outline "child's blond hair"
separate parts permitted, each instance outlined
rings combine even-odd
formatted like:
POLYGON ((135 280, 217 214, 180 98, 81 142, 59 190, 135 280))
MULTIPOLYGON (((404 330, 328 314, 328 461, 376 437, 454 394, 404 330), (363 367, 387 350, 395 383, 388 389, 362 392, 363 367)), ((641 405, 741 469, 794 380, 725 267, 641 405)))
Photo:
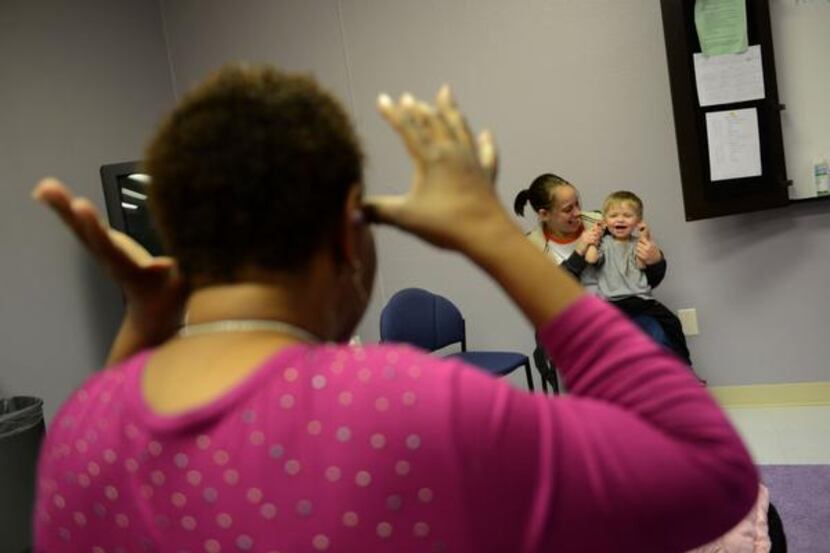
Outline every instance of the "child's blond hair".
POLYGON ((603 203, 602 210, 603 215, 606 215, 609 209, 613 206, 628 202, 632 204, 637 212, 638 218, 643 219, 643 202, 637 195, 632 192, 624 190, 613 192, 613 193, 606 197, 603 203))

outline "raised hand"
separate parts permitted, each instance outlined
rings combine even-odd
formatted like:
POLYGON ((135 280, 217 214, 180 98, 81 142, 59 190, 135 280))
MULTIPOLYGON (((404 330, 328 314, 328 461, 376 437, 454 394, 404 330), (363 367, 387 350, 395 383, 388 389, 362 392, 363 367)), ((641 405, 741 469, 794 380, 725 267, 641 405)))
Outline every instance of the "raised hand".
POLYGON ((637 259, 643 266, 655 264, 662 260, 662 252, 652 238, 649 227, 645 223, 641 223, 638 227, 639 235, 635 254, 637 259))
MULTIPOLYGON (((575 247, 575 251, 581 255, 586 256, 591 246, 593 246, 595 251, 599 247, 605 228, 604 222, 599 222, 594 225, 584 230, 580 236, 575 247)), ((597 258, 592 254, 591 256, 593 260, 588 263, 595 263, 597 258)))
POLYGON ((647 240, 651 239, 650 229, 646 223, 641 221, 637 227, 639 238, 647 240))
POLYGON ((92 203, 83 198, 76 198, 66 186, 56 179, 47 178, 40 181, 32 193, 33 198, 53 210, 97 261, 121 287, 125 295, 127 306, 124 324, 109 355, 108 362, 118 361, 143 348, 157 344, 169 338, 175 331, 181 321, 186 293, 186 288, 171 258, 151 256, 145 249, 129 237, 108 227, 101 219, 92 203))
POLYGON ((494 227, 516 227, 500 203, 494 190, 497 159, 492 137, 489 132, 483 132, 475 139, 456 105, 448 86, 443 86, 438 93, 435 107, 419 101, 407 93, 396 103, 384 94, 377 100, 380 112, 402 139, 414 163, 414 171, 410 190, 404 196, 368 198, 365 203, 366 211, 371 219, 406 230, 439 247, 466 250, 482 239, 480 231, 494 227))
POLYGON ((591 244, 598 247, 606 230, 606 226, 604 221, 600 221, 594 225, 589 230, 589 235, 591 239, 591 244))
POLYGON ((403 196, 367 198, 364 207, 368 217, 374 221, 394 225, 440 247, 454 249, 466 255, 500 285, 535 326, 545 323, 577 299, 583 292, 577 282, 557 266, 527 239, 497 198, 494 189, 496 155, 491 134, 484 132, 475 141, 466 122, 456 106, 448 87, 440 88, 434 107, 405 95, 396 103, 383 94, 379 99, 379 110, 402 139, 414 163, 414 171, 410 190, 403 196))

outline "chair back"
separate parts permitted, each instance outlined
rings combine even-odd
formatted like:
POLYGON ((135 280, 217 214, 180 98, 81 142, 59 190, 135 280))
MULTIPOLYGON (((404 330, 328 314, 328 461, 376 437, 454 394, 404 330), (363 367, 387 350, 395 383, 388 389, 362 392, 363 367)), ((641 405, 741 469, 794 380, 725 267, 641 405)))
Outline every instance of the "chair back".
POLYGON ((408 288, 400 291, 392 296, 382 310, 380 324, 380 337, 382 342, 402 342, 417 346, 428 351, 433 351, 458 342, 462 343, 462 350, 466 350, 465 327, 463 317, 455 305, 444 297, 419 288, 408 288))

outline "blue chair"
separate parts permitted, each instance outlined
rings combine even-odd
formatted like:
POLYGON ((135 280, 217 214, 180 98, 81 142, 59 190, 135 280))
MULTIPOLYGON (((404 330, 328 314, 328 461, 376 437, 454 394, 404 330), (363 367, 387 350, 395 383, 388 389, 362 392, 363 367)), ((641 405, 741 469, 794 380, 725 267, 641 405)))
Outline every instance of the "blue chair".
POLYGON ((382 342, 401 342, 413 345, 428 351, 434 351, 459 342, 462 351, 447 356, 461 359, 469 364, 476 366, 493 375, 502 376, 509 374, 518 368, 524 366, 529 389, 534 390, 529 358, 521 353, 496 351, 467 351, 465 325, 464 319, 457 307, 449 300, 441 296, 419 288, 408 288, 398 292, 392 296, 382 311, 380 322, 380 337, 382 342))

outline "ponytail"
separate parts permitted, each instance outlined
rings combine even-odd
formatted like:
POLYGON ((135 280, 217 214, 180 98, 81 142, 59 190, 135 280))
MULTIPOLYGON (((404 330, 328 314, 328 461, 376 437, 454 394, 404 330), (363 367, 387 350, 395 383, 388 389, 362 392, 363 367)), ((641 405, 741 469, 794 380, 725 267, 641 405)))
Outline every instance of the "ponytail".
POLYGON ((528 189, 520 191, 517 195, 514 201, 514 211, 518 216, 523 216, 526 205, 529 201, 534 211, 551 208, 551 194, 554 189, 560 186, 573 186, 566 180, 552 173, 545 173, 535 178, 528 189))
POLYGON ((517 195, 514 201, 514 212, 520 216, 524 216, 524 210, 529 198, 529 190, 521 190, 517 195))

